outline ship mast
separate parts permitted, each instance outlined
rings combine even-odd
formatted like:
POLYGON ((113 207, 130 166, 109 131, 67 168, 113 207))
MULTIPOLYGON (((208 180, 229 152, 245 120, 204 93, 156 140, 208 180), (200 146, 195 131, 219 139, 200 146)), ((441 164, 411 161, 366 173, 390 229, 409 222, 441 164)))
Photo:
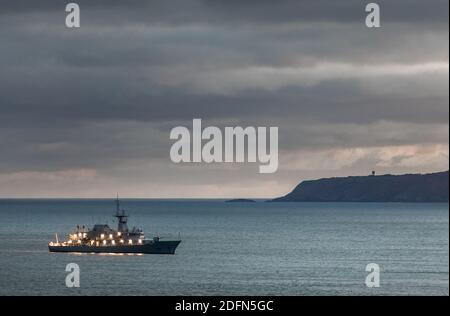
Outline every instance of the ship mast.
POLYGON ((116 203, 116 214, 114 215, 118 220, 118 232, 128 232, 127 221, 128 215, 126 215, 125 210, 122 209, 121 211, 120 206, 119 196, 117 194, 116 203))

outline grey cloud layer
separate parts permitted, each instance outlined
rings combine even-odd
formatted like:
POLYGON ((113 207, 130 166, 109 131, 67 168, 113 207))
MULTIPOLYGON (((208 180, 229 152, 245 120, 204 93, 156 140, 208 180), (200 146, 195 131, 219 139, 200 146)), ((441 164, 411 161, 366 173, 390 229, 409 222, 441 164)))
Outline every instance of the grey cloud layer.
MULTIPOLYGON (((210 24, 215 23, 233 24, 237 22, 244 23, 281 23, 302 21, 341 22, 350 22, 361 21, 361 11, 367 2, 356 0, 337 1, 331 0, 316 0, 312 1, 298 0, 244 0, 153 0, 149 1, 135 0, 122 1, 118 0, 99 0, 95 1, 83 0, 77 0, 79 4, 89 12, 96 11, 96 22, 104 22, 103 18, 115 16, 115 22, 119 21, 128 23, 135 22, 171 24, 196 23, 202 22, 210 24), (104 13, 100 17, 97 10, 104 13)), ((400 0, 394 1, 382 0, 377 1, 383 8, 386 21, 402 21, 418 23, 444 22, 448 21, 448 1, 440 0, 423 1, 419 0, 400 0)), ((68 2, 64 0, 47 0, 35 1, 19 0, 13 1, 1 0, 2 14, 17 14, 51 12, 58 11, 68 2)))
MULTIPOLYGON (((167 136, 172 126, 190 123, 193 117, 201 117, 206 124, 279 125, 281 149, 286 158, 306 150, 325 153, 326 149, 376 148, 399 146, 448 146, 448 1, 381 1, 383 27, 378 30, 368 30, 364 24, 364 1, 295 1, 173 0, 166 1, 78 1, 82 9, 82 28, 75 31, 64 28, 64 1, 0 1, 0 147, 9 149, 0 158, 0 175, 24 171, 57 172, 61 170, 96 170, 99 182, 90 183, 111 188, 119 175, 136 182, 141 177, 132 166, 158 166, 158 171, 149 171, 155 181, 176 184, 179 173, 189 177, 199 171, 195 168, 178 169, 168 162, 169 141, 167 136)), ((201 184, 210 185, 226 174, 239 175, 239 168, 230 170, 219 166, 202 175, 201 184)), ((383 167, 385 171, 431 169, 443 163, 427 162, 383 167)), ((366 152, 354 163, 355 173, 382 161, 367 159, 371 152, 366 152)), ((295 173, 286 172, 282 171, 271 179, 281 186, 294 183, 295 173)), ((420 156, 424 160, 442 156, 440 147, 436 155, 420 156)), ((340 172, 350 172, 352 166, 344 166, 340 172)), ((249 168, 247 178, 252 179, 253 168, 249 168)), ((380 155, 386 155, 382 149, 373 149, 380 155)), ((34 180, 41 174, 27 174, 34 180)), ((254 176, 253 184, 257 185, 260 177, 254 176)), ((336 154, 333 159, 348 159, 336 154)), ((27 175, 21 174, 18 181, 27 175)))

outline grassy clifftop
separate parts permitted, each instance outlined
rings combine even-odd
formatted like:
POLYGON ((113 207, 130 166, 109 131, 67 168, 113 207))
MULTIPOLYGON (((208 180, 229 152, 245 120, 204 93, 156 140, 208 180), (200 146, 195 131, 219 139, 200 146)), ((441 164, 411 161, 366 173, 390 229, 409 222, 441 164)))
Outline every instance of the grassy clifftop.
POLYGON ((374 176, 364 176, 333 178, 329 178, 302 182, 290 193, 285 196, 271 200, 274 202, 449 202, 449 171, 436 173, 425 174, 388 175, 374 176))

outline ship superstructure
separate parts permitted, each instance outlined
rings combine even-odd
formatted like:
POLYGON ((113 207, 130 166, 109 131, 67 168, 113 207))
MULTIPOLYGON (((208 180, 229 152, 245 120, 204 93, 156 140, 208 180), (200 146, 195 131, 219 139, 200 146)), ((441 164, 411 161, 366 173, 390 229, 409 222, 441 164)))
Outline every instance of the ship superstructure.
POLYGON ((155 236, 150 240, 145 239, 145 236, 141 229, 133 227, 132 231, 128 229, 128 216, 125 210, 120 208, 120 202, 118 198, 116 200, 116 211, 114 215, 117 219, 118 223, 117 230, 112 229, 106 224, 95 224, 92 229, 77 226, 76 232, 69 233, 68 240, 60 242, 56 236, 56 242, 49 242, 49 252, 81 252, 104 253, 137 253, 160 254, 174 254, 177 247, 182 240, 167 240, 161 241, 159 237, 155 236))

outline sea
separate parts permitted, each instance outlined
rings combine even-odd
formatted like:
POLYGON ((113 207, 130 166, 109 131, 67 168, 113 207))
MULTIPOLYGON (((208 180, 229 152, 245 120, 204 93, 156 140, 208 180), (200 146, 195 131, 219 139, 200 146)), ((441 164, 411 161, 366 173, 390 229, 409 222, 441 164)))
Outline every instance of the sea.
POLYGON ((333 296, 412 295, 449 295, 449 204, 395 203, 269 203, 264 201, 235 203, 227 203, 222 200, 164 200, 124 199, 121 206, 129 212, 129 227, 141 227, 149 238, 157 235, 164 239, 182 238, 175 255, 133 255, 48 253, 47 243, 55 240, 55 233, 62 240, 79 225, 91 226, 97 223, 105 223, 115 228, 113 214, 115 209, 114 200, 98 199, 23 199, 1 199, 0 204, 0 295, 269 295, 333 296), (80 287, 66 287, 66 265, 76 263, 80 270, 80 287), (369 287, 372 270, 365 270, 371 263, 379 267, 379 287, 369 287))

